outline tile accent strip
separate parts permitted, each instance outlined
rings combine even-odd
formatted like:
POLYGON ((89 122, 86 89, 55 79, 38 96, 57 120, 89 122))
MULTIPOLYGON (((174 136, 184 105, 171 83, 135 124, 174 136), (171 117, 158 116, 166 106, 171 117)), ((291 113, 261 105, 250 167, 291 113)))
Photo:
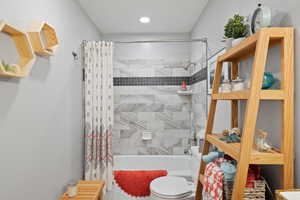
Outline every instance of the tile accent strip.
POLYGON ((181 85, 182 80, 186 81, 187 85, 188 83, 189 85, 190 77, 115 77, 114 80, 114 86, 149 86, 168 85, 181 85))
POLYGON ((115 87, 116 86, 152 86, 167 85, 174 86, 181 85, 182 81, 186 81, 187 85, 191 85, 201 81, 205 80, 207 76, 207 69, 205 68, 199 71, 193 75, 189 77, 188 76, 180 77, 114 77, 113 82, 115 87))
POLYGON ((190 77, 190 84, 192 85, 196 83, 207 79, 207 68, 204 68, 200 70, 194 74, 190 77))

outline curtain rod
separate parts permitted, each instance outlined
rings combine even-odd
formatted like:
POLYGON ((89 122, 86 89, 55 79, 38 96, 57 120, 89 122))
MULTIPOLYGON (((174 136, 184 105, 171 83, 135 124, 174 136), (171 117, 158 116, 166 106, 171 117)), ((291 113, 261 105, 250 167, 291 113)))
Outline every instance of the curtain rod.
MULTIPOLYGON (((143 43, 174 43, 178 42, 182 43, 187 42, 202 42, 206 44, 206 49, 207 47, 207 42, 208 42, 206 37, 202 38, 186 40, 179 39, 169 40, 152 40, 130 41, 112 41, 113 43, 120 44, 126 44, 143 43)), ((78 60, 78 54, 74 51, 72 51, 72 54, 74 58, 74 60, 78 60)), ((83 43, 87 42, 87 40, 83 40, 83 43)))
POLYGON ((184 40, 149 40, 133 41, 111 41, 117 44, 123 44, 140 43, 168 43, 185 42, 200 42, 207 43, 207 38, 202 38, 198 39, 184 40))

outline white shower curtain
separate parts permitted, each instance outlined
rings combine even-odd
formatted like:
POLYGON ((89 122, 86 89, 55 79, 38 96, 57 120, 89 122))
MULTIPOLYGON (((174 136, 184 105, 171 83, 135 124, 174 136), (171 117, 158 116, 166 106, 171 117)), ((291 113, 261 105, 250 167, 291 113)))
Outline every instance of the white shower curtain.
POLYGON ((110 190, 112 186, 113 175, 112 174, 112 161, 113 157, 112 152, 112 137, 113 115, 113 63, 112 59, 113 49, 113 44, 110 42, 101 41, 97 42, 93 41, 85 41, 83 44, 83 65, 85 73, 84 74, 84 114, 85 148, 85 168, 84 172, 85 180, 104 180, 106 184, 106 190, 110 190))

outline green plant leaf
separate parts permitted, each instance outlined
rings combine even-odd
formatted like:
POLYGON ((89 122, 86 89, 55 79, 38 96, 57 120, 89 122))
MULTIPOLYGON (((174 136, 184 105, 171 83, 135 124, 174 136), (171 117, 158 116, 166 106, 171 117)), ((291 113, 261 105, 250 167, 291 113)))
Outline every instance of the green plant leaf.
POLYGON ((227 38, 237 38, 244 37, 247 33, 247 26, 245 23, 245 17, 241 16, 237 14, 235 14, 234 17, 229 19, 227 24, 224 27, 224 36, 227 38))

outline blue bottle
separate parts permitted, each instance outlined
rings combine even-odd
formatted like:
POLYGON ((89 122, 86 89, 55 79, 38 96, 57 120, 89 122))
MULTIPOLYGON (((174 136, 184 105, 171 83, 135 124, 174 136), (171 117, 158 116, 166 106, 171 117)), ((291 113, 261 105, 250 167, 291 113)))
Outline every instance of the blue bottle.
POLYGON ((262 89, 269 89, 274 84, 275 80, 274 75, 273 77, 272 73, 268 72, 265 72, 263 78, 262 89))

